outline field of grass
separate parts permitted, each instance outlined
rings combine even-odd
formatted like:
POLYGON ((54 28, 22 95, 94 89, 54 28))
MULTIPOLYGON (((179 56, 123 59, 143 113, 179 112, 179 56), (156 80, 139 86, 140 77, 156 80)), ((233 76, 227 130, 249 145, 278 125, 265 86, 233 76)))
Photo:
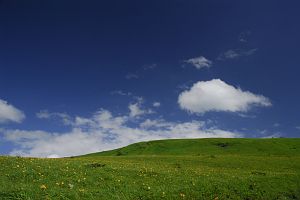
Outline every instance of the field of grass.
POLYGON ((19 158, 15 157, 0 157, 0 199, 110 199, 210 199, 215 200, 220 199, 300 199, 300 139, 289 139, 282 138, 278 139, 202 139, 180 140, 168 140, 138 143, 116 150, 92 154, 80 157, 56 159, 19 158))

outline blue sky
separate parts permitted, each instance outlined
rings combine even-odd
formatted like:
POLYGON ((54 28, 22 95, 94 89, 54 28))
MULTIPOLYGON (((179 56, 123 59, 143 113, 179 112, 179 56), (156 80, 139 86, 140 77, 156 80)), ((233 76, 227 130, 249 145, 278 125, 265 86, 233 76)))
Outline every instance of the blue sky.
POLYGON ((288 1, 240 1, 236 0, 224 1, 211 0, 137 1, 13 1, 5 0, 0 3, 0 154, 47 157, 57 157, 81 154, 115 148, 139 141, 168 138, 229 137, 299 137, 300 131, 299 58, 300 30, 298 9, 300 4, 296 0, 288 1))

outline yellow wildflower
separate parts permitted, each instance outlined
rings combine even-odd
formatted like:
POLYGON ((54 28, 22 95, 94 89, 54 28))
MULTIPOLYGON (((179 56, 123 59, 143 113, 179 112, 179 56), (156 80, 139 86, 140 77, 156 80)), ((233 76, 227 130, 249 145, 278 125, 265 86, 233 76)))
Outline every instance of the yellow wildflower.
POLYGON ((44 190, 47 189, 46 184, 45 186, 44 184, 40 186, 40 189, 44 190))

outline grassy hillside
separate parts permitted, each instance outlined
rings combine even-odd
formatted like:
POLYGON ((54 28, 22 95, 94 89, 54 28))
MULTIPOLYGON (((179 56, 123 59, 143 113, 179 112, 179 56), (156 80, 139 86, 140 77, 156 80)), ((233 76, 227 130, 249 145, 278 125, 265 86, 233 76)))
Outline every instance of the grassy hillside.
POLYGON ((210 199, 214 200, 225 199, 300 199, 300 139, 194 139, 192 140, 173 140, 157 141, 134 144, 117 150, 87 155, 82 157, 54 159, 20 158, 14 157, 0 157, 0 199, 110 199, 134 199, 210 199))
POLYGON ((209 139, 192 139, 160 140, 156 141, 142 142, 130 145, 119 149, 91 154, 85 156, 126 156, 149 155, 188 155, 192 156, 207 155, 231 155, 235 154, 242 155, 261 155, 259 156, 268 155, 300 155, 300 139, 288 138, 257 139, 246 139, 242 138, 230 139, 211 138, 209 139))

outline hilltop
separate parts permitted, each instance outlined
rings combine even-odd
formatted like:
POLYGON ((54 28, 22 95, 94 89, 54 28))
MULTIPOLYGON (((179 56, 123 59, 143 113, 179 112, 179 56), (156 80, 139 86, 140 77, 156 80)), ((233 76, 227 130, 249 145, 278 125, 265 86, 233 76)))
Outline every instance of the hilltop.
POLYGON ((293 155, 300 155, 300 138, 269 138, 263 139, 229 138, 209 138, 205 139, 179 139, 161 140, 135 143, 125 147, 113 150, 89 154, 83 156, 119 156, 158 155, 156 156, 163 155, 175 156, 186 155, 192 156, 207 155, 231 155, 235 154, 242 155, 257 155, 261 156, 268 155, 286 155, 284 156, 293 155))

